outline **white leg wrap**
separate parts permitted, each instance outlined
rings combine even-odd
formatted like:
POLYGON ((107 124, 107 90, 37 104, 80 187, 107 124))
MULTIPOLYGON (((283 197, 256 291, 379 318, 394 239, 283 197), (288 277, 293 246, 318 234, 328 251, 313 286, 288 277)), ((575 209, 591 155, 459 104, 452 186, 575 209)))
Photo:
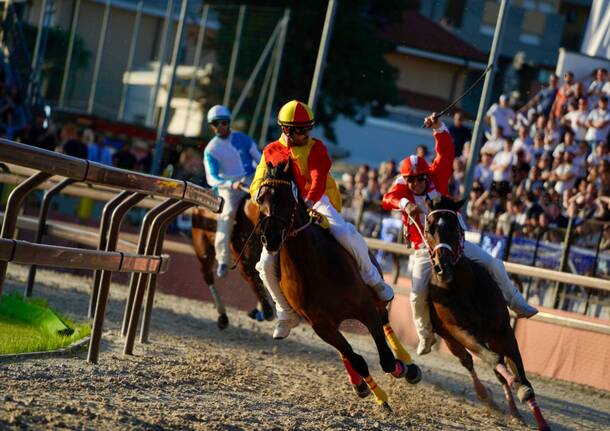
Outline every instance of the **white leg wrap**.
POLYGON ((218 193, 225 201, 223 210, 218 219, 217 226, 217 230, 215 236, 215 243, 216 259, 219 264, 231 265, 230 241, 233 229, 235 216, 240 202, 245 195, 244 191, 238 190, 233 190, 229 188, 220 188, 218 193))
POLYGON ((255 266, 262 281, 276 305, 276 311, 278 320, 288 320, 294 318, 295 314, 296 314, 289 304, 280 287, 278 277, 278 267, 279 255, 270 255, 264 246, 259 261, 255 266))

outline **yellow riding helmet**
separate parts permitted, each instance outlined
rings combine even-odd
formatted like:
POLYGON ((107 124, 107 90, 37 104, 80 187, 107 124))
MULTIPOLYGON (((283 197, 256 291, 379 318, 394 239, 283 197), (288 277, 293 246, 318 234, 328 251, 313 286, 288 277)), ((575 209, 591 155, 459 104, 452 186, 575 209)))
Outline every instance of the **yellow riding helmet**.
POLYGON ((313 126, 315 122, 313 113, 306 103, 295 100, 293 100, 283 105, 278 114, 278 125, 286 127, 302 127, 313 126))

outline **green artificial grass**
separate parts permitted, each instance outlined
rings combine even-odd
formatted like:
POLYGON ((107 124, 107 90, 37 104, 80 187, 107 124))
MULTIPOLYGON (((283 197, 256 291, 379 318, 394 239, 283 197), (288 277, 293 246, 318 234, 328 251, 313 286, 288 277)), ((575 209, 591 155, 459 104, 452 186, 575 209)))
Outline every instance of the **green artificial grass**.
POLYGON ((9 354, 35 352, 53 350, 68 346, 74 342, 85 337, 90 334, 91 330, 89 324, 76 324, 70 320, 59 316, 41 300, 25 299, 16 295, 5 295, 0 298, 0 354, 9 354))

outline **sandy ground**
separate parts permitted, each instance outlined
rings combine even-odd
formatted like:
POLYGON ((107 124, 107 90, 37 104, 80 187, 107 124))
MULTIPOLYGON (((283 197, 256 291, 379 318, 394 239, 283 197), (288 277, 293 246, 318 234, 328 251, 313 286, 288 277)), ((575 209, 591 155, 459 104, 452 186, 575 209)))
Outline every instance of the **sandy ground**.
MULTIPOLYGON (((365 356, 377 381, 389 394, 393 415, 381 411, 371 398, 360 400, 352 393, 342 366, 334 350, 319 340, 307 325, 300 325, 287 340, 276 342, 271 339, 272 322, 253 322, 240 310, 230 309, 232 326, 222 333, 215 326, 216 313, 211 304, 161 294, 157 295, 150 344, 137 346, 135 357, 122 356, 122 340, 117 331, 122 317, 126 287, 113 285, 108 307, 102 353, 97 367, 86 363, 84 351, 61 357, 11 361, 0 364, 0 429, 104 429, 249 430, 253 429, 334 430, 478 430, 531 429, 535 423, 528 410, 520 406, 526 424, 511 422, 506 416, 506 406, 499 386, 490 372, 479 365, 479 376, 493 392, 501 411, 493 411, 475 400, 468 375, 454 358, 434 353, 417 360, 424 371, 423 382, 414 386, 381 373, 370 337, 348 334, 355 348, 365 356)), ((591 430, 610 429, 610 393, 590 388, 531 376, 539 404, 554 430, 591 430)), ((40 270, 35 293, 66 314, 81 320, 86 314, 90 279, 40 270)), ((11 265, 5 291, 21 291, 26 274, 23 268, 11 265)))

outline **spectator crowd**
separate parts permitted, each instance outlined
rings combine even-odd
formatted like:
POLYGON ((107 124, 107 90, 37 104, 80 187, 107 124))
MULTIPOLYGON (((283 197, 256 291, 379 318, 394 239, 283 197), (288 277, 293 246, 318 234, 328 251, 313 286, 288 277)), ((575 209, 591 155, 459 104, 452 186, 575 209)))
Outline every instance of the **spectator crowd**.
MULTIPOLYGON (((466 209, 471 224, 482 229, 492 224, 496 234, 506 236, 514 221, 527 233, 544 228, 565 228, 570 218, 574 219, 579 229, 586 229, 582 222, 589 219, 610 220, 610 156, 609 149, 610 113, 607 106, 610 95, 610 82, 607 70, 600 68, 595 71, 590 82, 575 81, 573 73, 566 71, 561 82, 558 76, 551 74, 548 83, 524 106, 516 109, 505 94, 487 110, 485 119, 488 127, 483 140, 466 209)), ((341 184, 346 198, 347 215, 355 219, 352 203, 363 203, 366 207, 373 208, 390 186, 397 174, 396 161, 383 162, 378 170, 362 164, 355 173, 344 173, 341 184)), ((470 149, 471 129, 465 125, 462 113, 457 112, 449 129, 454 141, 456 155, 450 191, 455 197, 461 197, 464 189, 464 180, 470 149)), ((428 154, 426 146, 419 146, 416 153, 430 161, 435 155, 428 154)), ((373 225, 376 221, 364 214, 364 228, 370 222, 368 234, 375 234, 373 225)), ((380 222, 376 229, 382 229, 380 222)))

